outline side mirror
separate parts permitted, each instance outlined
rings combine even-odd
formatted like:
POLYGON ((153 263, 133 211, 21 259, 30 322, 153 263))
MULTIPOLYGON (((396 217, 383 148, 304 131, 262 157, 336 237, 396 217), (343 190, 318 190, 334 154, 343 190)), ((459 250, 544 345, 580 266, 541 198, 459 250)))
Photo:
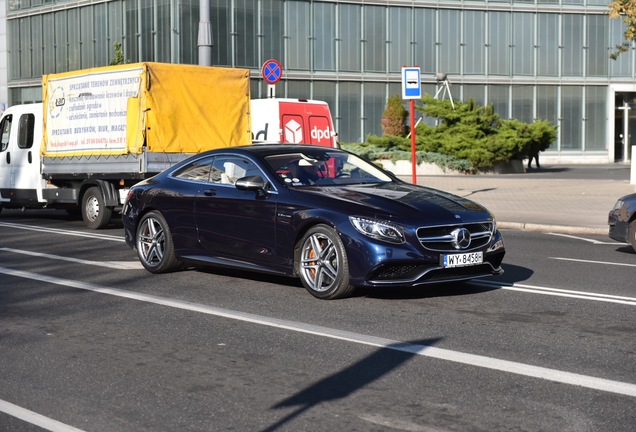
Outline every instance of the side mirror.
POLYGON ((256 191, 265 189, 266 183, 261 176, 247 176, 238 179, 235 183, 235 187, 240 190, 254 190, 256 191))

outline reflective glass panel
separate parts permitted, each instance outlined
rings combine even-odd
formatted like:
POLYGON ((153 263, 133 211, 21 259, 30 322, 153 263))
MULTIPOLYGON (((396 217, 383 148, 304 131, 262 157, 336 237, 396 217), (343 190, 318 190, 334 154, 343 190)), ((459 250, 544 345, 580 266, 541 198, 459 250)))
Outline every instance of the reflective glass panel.
POLYGON ((348 4, 339 4, 338 7, 339 16, 338 31, 339 36, 338 51, 340 70, 345 71, 355 71, 359 72, 361 69, 361 41, 360 6, 348 4))
POLYGON ((537 53, 538 71, 539 76, 558 76, 558 20, 559 16, 556 14, 541 13, 537 15, 538 21, 538 49, 537 53))
POLYGON ((385 14, 386 8, 381 6, 365 6, 363 10, 364 16, 364 33, 363 42, 364 52, 364 70, 368 72, 386 72, 386 57, 387 43, 386 21, 385 14))
POLYGON ((606 108, 607 88, 603 86, 589 86, 585 88, 586 96, 585 130, 586 150, 596 150, 603 151, 607 149, 605 145, 607 121, 606 120, 606 108))
POLYGON ((414 52, 414 64, 420 66, 423 75, 428 74, 433 77, 436 72, 439 72, 436 60, 436 11, 432 9, 415 8, 414 32, 415 36, 414 52))
POLYGON ((488 29, 488 74, 493 75, 510 75, 510 13, 506 12, 489 12, 488 17, 489 22, 488 29))
POLYGON ((310 49, 310 4, 307 2, 287 2, 287 49, 286 64, 283 66, 293 70, 309 70, 310 66, 310 59, 309 55, 310 49))
POLYGON ((339 82, 339 101, 338 114, 340 119, 339 124, 339 131, 342 142, 362 142, 364 139, 361 132, 361 121, 360 123, 361 112, 360 105, 361 95, 360 83, 354 82, 339 82))
POLYGON ((443 9, 439 11, 439 36, 440 34, 439 47, 439 70, 436 72, 443 72, 451 74, 456 74, 460 73, 460 31, 458 31, 460 24, 460 11, 443 9))
POLYGON ((323 70, 335 71, 335 34, 336 28, 334 19, 335 15, 335 4, 327 3, 314 3, 313 26, 313 40, 314 70, 325 71, 323 70))
POLYGON ((562 63, 562 76, 581 76, 583 73, 583 47, 584 43, 583 24, 583 15, 564 14, 562 17, 563 36, 562 63))
POLYGON ((607 76, 608 72, 609 56, 608 50, 609 38, 608 29, 609 21, 606 15, 587 15, 587 37, 586 76, 607 76))
POLYGON ((402 66, 411 65, 413 60, 412 51, 413 32, 412 31, 412 9, 403 7, 392 7, 388 8, 389 18, 389 72, 400 72, 402 66))
POLYGON ((519 75, 530 76, 534 75, 534 20, 535 14, 529 13, 513 13, 514 29, 512 33, 513 41, 513 75, 519 75))
POLYGON ((464 14, 464 74, 470 75, 472 74, 481 75, 485 75, 485 20, 486 14, 482 11, 465 11, 464 14))
POLYGON ((561 140, 561 150, 582 150, 582 133, 583 129, 582 120, 583 101, 582 92, 583 88, 580 86, 563 86, 561 89, 562 97, 561 95, 562 105, 561 124, 559 128, 561 140))

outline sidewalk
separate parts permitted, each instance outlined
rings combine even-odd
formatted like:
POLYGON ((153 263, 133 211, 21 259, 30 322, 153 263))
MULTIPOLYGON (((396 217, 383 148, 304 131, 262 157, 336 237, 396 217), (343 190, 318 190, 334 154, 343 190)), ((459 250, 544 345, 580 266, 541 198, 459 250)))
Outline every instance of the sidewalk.
MULTIPOLYGON (((594 166, 581 166, 545 167, 541 172, 513 174, 418 176, 417 183, 468 198, 485 206, 494 214, 500 228, 535 230, 574 234, 593 234, 608 235, 607 216, 619 197, 636 192, 636 186, 629 183, 629 168, 610 171, 613 165, 596 165, 594 166)), ((410 183, 411 177, 399 176, 410 183)))

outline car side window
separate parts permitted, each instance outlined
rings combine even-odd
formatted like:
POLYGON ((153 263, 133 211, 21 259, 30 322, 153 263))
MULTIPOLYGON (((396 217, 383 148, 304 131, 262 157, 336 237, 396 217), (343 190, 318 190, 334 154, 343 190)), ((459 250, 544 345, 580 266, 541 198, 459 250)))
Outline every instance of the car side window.
POLYGON ((265 177, 260 169, 251 161, 245 158, 234 156, 225 156, 221 155, 216 157, 213 163, 212 170, 213 175, 211 176, 210 181, 214 183, 233 185, 238 179, 248 176, 258 176, 265 177))
POLYGON ((209 182, 211 177, 212 165, 215 158, 211 157, 197 160, 187 165, 175 173, 174 177, 186 180, 209 182))

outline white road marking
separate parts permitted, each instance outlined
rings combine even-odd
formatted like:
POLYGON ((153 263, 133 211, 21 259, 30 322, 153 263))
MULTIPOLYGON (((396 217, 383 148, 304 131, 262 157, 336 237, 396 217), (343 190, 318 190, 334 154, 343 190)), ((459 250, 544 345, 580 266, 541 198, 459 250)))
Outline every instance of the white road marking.
POLYGON ((46 430, 54 432, 83 432, 82 430, 65 424, 53 419, 49 418, 6 401, 0 399, 0 411, 46 430))
POLYGON ((94 261, 56 255, 9 248, 0 248, 0 251, 2 251, 31 256, 64 261, 77 263, 87 265, 97 266, 121 270, 139 269, 143 269, 142 264, 138 261, 94 261))
POLYGON ((251 323, 370 346, 410 353, 416 355, 448 361, 536 378, 612 393, 636 397, 636 384, 606 379, 521 363, 434 347, 422 344, 416 344, 361 334, 337 329, 263 316, 190 302, 106 287, 94 284, 0 267, 0 273, 15 277, 28 279, 134 300, 251 323))
POLYGON ((627 244, 619 242, 611 241, 602 241, 591 239, 586 238, 572 235, 559 233, 545 233, 548 235, 558 236, 565 237, 573 239, 585 241, 593 244, 600 245, 625 245, 627 244))
POLYGON ((471 284, 495 287, 506 290, 526 292, 537 294, 549 295, 563 297, 582 299, 596 301, 622 304, 632 306, 636 306, 636 297, 619 296, 599 293, 594 293, 545 287, 514 283, 511 284, 486 281, 479 281, 475 280, 470 282, 471 284))
POLYGON ((577 259, 561 257, 550 257, 550 259, 551 259, 576 262, 587 263, 599 264, 606 265, 622 266, 631 267, 636 267, 636 264, 622 263, 610 262, 590 260, 577 259))
POLYGON ((0 222, 0 227, 6 227, 14 229, 19 229, 40 232, 53 233, 57 234, 75 236, 112 241, 125 242, 123 237, 104 234, 97 232, 86 232, 67 230, 55 228, 36 226, 14 223, 0 222))

